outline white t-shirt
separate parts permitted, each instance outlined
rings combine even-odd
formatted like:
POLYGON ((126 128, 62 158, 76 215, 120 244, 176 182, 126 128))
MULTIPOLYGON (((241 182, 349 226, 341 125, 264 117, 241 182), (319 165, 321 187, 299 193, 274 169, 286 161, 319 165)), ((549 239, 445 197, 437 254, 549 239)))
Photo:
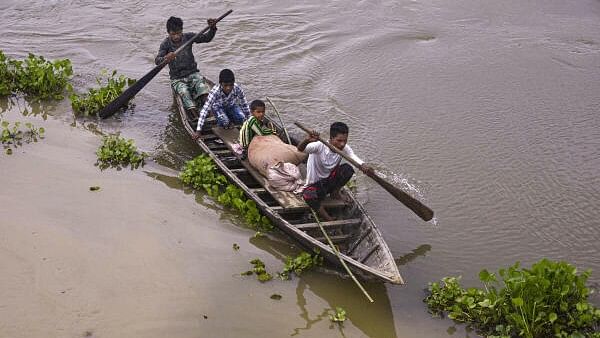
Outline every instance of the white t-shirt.
MULTIPOLYGON (((328 147, 319 141, 315 141, 308 144, 305 149, 304 152, 309 154, 307 164, 307 174, 305 187, 320 180, 329 176, 331 172, 341 161, 342 157, 333 151, 328 147)), ((356 156, 350 146, 346 144, 342 151, 346 155, 360 164, 365 162, 356 156)))

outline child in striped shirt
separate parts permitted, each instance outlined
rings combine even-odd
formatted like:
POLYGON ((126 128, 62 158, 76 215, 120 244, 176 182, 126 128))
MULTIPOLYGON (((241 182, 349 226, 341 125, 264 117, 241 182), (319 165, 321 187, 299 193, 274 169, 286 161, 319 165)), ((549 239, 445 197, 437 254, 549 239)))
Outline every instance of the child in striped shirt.
POLYGON ((267 125, 264 119, 265 111, 265 103, 261 100, 253 100, 250 105, 250 109, 252 116, 245 121, 240 129, 239 142, 246 151, 253 137, 259 135, 259 136, 275 134, 275 129, 271 122, 267 125))

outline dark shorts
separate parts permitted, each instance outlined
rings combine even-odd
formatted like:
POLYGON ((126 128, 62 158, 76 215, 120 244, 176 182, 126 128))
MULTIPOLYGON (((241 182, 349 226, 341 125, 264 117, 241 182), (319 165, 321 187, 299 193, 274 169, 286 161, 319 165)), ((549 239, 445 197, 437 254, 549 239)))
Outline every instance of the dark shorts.
POLYGON ((317 210, 320 208, 321 203, 326 196, 330 193, 343 187, 350 179, 354 173, 354 170, 351 165, 344 163, 332 170, 329 176, 314 183, 306 187, 301 195, 305 201, 312 209, 317 210))

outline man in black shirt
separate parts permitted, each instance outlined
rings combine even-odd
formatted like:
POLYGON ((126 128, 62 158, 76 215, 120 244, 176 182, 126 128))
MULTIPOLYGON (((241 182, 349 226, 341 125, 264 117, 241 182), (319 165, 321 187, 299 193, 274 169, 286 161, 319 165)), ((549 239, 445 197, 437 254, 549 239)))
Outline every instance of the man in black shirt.
MULTIPOLYGON (((169 71, 172 88, 181 96, 184 107, 188 113, 192 118, 197 118, 198 114, 198 107, 201 106, 209 91, 208 86, 199 72, 192 50, 193 43, 189 45, 179 53, 175 55, 174 51, 187 41, 192 38, 197 34, 189 32, 183 33, 183 20, 177 17, 170 17, 167 22, 167 31, 169 36, 161 43, 158 54, 154 60, 157 65, 166 60, 169 64, 169 71)), ((194 40, 194 43, 206 43, 211 41, 215 35, 217 28, 215 19, 208 19, 209 30, 194 40)))

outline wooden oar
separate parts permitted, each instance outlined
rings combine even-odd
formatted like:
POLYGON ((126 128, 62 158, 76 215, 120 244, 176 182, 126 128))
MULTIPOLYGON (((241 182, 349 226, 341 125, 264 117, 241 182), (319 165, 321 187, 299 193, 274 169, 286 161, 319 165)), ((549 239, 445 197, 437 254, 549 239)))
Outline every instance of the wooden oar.
MULTIPOLYGON (((433 217, 433 211, 419 201, 387 181, 376 173, 370 177, 374 180, 393 196, 425 221, 430 221, 433 217)), ((324 140, 319 136, 318 140, 330 148, 330 149, 338 154, 347 161, 359 169, 360 165, 354 160, 324 140)), ((307 133, 311 134, 311 131, 300 123, 295 121, 294 124, 307 133)))
MULTIPOLYGON (((121 95, 111 102, 98 113, 101 118, 105 118, 109 117, 115 113, 152 80, 168 63, 166 60, 154 67, 154 68, 131 86, 126 89, 121 95)), ((208 26, 198 33, 192 38, 178 48, 174 53, 177 54, 183 50, 197 38, 209 30, 211 26, 208 26)), ((215 23, 217 23, 232 12, 231 9, 217 19, 215 23)))

